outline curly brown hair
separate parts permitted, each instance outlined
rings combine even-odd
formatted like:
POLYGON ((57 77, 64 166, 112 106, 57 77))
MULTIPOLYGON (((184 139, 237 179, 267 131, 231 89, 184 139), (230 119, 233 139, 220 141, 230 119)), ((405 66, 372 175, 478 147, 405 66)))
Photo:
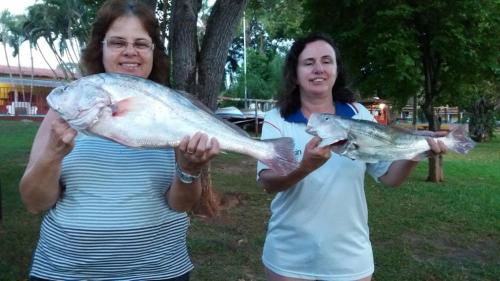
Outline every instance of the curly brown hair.
POLYGON ((144 28, 151 38, 154 44, 153 55, 153 65, 151 73, 148 78, 149 79, 164 85, 168 85, 169 79, 168 63, 169 63, 165 48, 161 40, 160 29, 153 10, 148 6, 140 1, 134 0, 107 0, 99 10, 95 19, 89 41, 86 47, 83 51, 80 63, 81 68, 84 75, 96 74, 105 72, 102 59, 103 55, 103 46, 102 42, 109 28, 117 18, 124 16, 135 16, 140 20, 144 28))
POLYGON ((323 33, 314 33, 296 40, 288 53, 285 60, 283 71, 282 83, 277 103, 277 104, 280 109, 281 116, 285 117, 299 110, 301 106, 300 95, 300 91, 297 82, 297 71, 298 59, 300 55, 305 48, 307 44, 317 41, 324 41, 330 45, 331 45, 335 52, 337 67, 337 77, 332 90, 333 101, 347 102, 347 103, 355 101, 355 95, 346 85, 346 72, 342 62, 338 48, 332 38, 323 33))

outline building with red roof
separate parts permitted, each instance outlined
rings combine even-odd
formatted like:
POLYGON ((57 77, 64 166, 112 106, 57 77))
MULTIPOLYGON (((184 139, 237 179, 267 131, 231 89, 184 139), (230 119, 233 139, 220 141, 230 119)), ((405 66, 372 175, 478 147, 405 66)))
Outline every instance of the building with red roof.
POLYGON ((45 115, 49 108, 46 101, 46 98, 50 91, 56 87, 63 85, 74 79, 73 77, 68 77, 62 70, 58 69, 53 71, 49 69, 36 68, 12 66, 10 68, 4 65, 0 65, 0 115, 45 115))

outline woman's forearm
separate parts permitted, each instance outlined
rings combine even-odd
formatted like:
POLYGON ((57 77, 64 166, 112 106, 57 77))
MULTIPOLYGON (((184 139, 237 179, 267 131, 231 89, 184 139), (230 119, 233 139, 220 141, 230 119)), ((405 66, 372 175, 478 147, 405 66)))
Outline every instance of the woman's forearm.
POLYGON ((191 183, 185 183, 181 182, 177 176, 176 176, 172 185, 166 195, 168 202, 169 206, 174 210, 180 212, 190 211, 200 199, 202 191, 201 182, 199 178, 191 183))
POLYGON ((43 158, 45 159, 39 159, 27 168, 20 182, 20 186, 19 187, 22 200, 29 212, 38 213, 48 209, 55 205, 61 194, 61 188, 59 182, 61 166, 61 161, 59 160, 43 158))
POLYGON ((286 175, 278 175, 273 171, 268 169, 260 171, 258 182, 263 186, 265 191, 271 194, 289 189, 291 187, 307 176, 310 173, 303 169, 299 168, 286 175))
POLYGON ((409 176, 415 167, 417 166, 418 162, 410 160, 399 160, 393 162, 390 166, 387 172, 383 176, 379 178, 381 182, 388 186, 397 187, 403 183, 405 179, 409 176))

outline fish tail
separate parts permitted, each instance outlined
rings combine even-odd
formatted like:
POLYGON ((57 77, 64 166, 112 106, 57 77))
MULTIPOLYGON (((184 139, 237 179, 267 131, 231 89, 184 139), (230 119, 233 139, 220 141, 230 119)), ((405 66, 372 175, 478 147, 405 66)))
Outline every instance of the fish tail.
POLYGON ((469 151, 476 146, 475 142, 468 136, 468 132, 466 131, 465 126, 458 126, 451 130, 450 133, 445 137, 451 140, 450 143, 452 144, 448 147, 454 151, 461 154, 465 154, 469 152, 469 151))
POLYGON ((258 159, 265 164, 271 169, 277 172, 277 173, 285 175, 296 169, 298 167, 298 163, 296 160, 294 152, 294 142, 292 138, 286 137, 273 139, 263 140, 264 142, 272 144, 275 153, 273 154, 272 158, 266 159, 258 159))

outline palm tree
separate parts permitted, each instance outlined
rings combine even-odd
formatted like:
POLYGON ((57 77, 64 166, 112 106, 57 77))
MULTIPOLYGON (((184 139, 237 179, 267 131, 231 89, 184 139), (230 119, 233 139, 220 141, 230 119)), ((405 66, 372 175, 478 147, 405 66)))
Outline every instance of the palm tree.
POLYGON ((44 37, 56 56, 60 67, 74 78, 74 72, 67 66, 72 65, 77 65, 81 46, 85 44, 92 20, 90 20, 92 11, 86 5, 82 5, 81 0, 45 0, 45 8, 43 14, 45 23, 51 23, 49 28, 45 34, 44 37), (69 63, 63 62, 62 57, 64 54, 69 59, 69 63), (55 50, 55 41, 58 41, 58 51, 55 50))
MULTIPOLYGON (((23 79, 22 69, 21 67, 20 54, 19 50, 21 45, 26 39, 24 36, 23 27, 25 19, 26 20, 25 16, 21 15, 14 16, 12 21, 10 21, 8 27, 10 31, 11 35, 9 38, 9 45, 14 49, 13 56, 17 57, 19 74, 22 81, 23 79)), ((21 83, 21 90, 23 101, 26 101, 24 83, 21 83)))
POLYGON ((25 22, 23 27, 24 31, 28 36, 30 43, 40 54, 42 58, 46 64, 53 74, 55 79, 59 78, 56 72, 49 63, 45 55, 41 49, 38 43, 39 39, 44 37, 45 33, 46 33, 47 25, 44 21, 44 17, 45 9, 43 4, 35 4, 28 7, 27 10, 27 18, 25 22))
POLYGON ((5 56, 11 82, 12 88, 14 91, 14 101, 17 102, 18 100, 18 96, 17 89, 14 83, 13 79, 12 70, 9 61, 9 59, 7 51, 7 43, 9 42, 11 35, 9 27, 10 26, 12 21, 13 21, 13 17, 11 13, 7 10, 4 10, 0 15, 0 40, 4 48, 4 54, 5 56))
MULTIPOLYGON (((54 43, 57 38, 56 31, 58 27, 55 18, 53 9, 46 4, 42 3, 37 3, 27 8, 28 14, 28 19, 25 24, 25 28, 29 33, 32 41, 44 60, 53 73, 55 78, 59 78, 56 72, 49 63, 38 42, 41 38, 45 40, 55 57, 59 65, 63 62, 61 57, 57 51, 54 43)), ((62 70, 68 80, 68 75, 66 71, 62 70)))
MULTIPOLYGON (((62 57, 56 48, 55 42, 57 41, 59 32, 61 25, 58 18, 66 17, 57 13, 58 9, 46 3, 37 3, 27 8, 28 12, 28 20, 26 24, 29 28, 31 36, 35 39, 37 48, 40 52, 40 48, 37 41, 39 38, 43 38, 48 45, 55 57, 59 65, 63 63, 62 57)), ((69 79, 68 73, 63 69, 66 79, 69 79)), ((52 70, 44 55, 42 54, 43 58, 52 70)))
POLYGON ((28 41, 30 54, 30 65, 31 69, 30 90, 30 95, 29 100, 30 104, 32 103, 33 91, 34 85, 33 87, 34 79, 34 64, 33 53, 33 49, 35 45, 31 36, 30 37, 30 32, 27 28, 27 19, 25 16, 22 27, 22 31, 24 36, 28 41))

